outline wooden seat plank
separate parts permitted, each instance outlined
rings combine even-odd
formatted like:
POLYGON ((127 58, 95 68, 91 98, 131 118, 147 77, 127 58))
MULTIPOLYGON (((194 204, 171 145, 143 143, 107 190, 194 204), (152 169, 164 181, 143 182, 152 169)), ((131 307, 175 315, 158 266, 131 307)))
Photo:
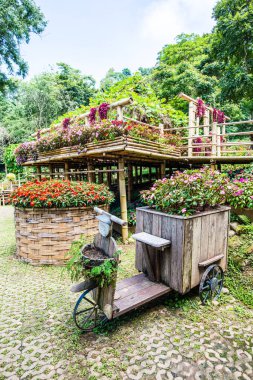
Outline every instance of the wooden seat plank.
POLYGON ((147 303, 168 293, 172 290, 165 285, 161 284, 154 283, 150 281, 150 286, 146 288, 138 290, 134 293, 121 299, 114 301, 116 311, 113 313, 113 318, 117 317, 127 312, 147 303))
POLYGON ((134 234, 133 233, 132 238, 139 242, 143 243, 158 249, 161 248, 169 247, 171 245, 171 241, 166 239, 149 234, 145 232, 139 232, 141 233, 134 234))

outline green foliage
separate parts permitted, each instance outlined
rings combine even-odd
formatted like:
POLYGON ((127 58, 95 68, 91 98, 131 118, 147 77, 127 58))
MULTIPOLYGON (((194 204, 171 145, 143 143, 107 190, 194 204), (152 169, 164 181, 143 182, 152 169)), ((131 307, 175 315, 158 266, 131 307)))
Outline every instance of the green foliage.
POLYGON ((210 48, 211 36, 209 35, 204 35, 203 37, 193 34, 188 35, 184 34, 178 36, 175 44, 166 45, 158 55, 158 63, 153 72, 152 76, 153 80, 153 84, 159 97, 168 100, 173 99, 178 93, 183 92, 193 97, 201 96, 208 101, 213 101, 213 95, 215 93, 218 82, 216 77, 207 72, 205 61, 208 57, 208 52, 210 48))
POLYGON ((59 62, 57 71, 46 72, 36 76, 28 82, 22 82, 18 83, 15 91, 9 94, 9 98, 1 101, 0 98, 0 115, 3 126, 8 130, 12 142, 19 142, 29 139, 32 133, 38 130, 49 127, 52 121, 60 115, 81 105, 89 103, 89 99, 95 92, 94 86, 95 82, 93 78, 82 74, 68 65, 59 62))
MULTIPOLYGON (((10 73, 24 76, 27 74, 28 68, 27 63, 22 58, 20 54, 20 44, 23 42, 29 43, 31 33, 39 34, 43 31, 46 25, 46 22, 40 9, 33 0, 0 0, 0 42, 0 58, 1 66, 5 65, 10 73)), ((0 91, 3 91, 4 87, 8 81, 8 77, 3 67, 1 67, 0 74, 0 91)))
POLYGON ((253 14, 253 5, 252 1, 244 0, 219 0, 215 7, 213 14, 216 21, 216 25, 214 29, 214 35, 212 51, 214 57, 220 62, 221 68, 221 83, 222 93, 224 98, 237 101, 243 98, 252 99, 253 91, 253 30, 252 26, 253 14))
MULTIPOLYGON (((66 256, 71 258, 66 262, 66 269, 70 276, 72 281, 77 281, 81 279, 81 278, 94 280, 101 287, 110 285, 116 277, 117 271, 117 264, 116 260, 112 260, 110 259, 106 260, 100 265, 89 268, 86 267, 89 263, 89 260, 85 260, 82 254, 82 250, 86 243, 87 243, 83 237, 78 240, 73 242, 69 251, 66 256)), ((115 258, 121 252, 117 251, 115 254, 115 258)))
POLYGON ((229 243, 228 262, 228 270, 227 275, 225 278, 225 284, 236 298, 240 300, 246 305, 253 307, 253 254, 252 237, 252 233, 245 232, 244 236, 235 236, 231 238, 229 243))
POLYGON ((23 168, 22 166, 17 164, 16 157, 14 153, 15 149, 17 148, 18 144, 11 144, 4 149, 3 160, 6 166, 7 170, 7 172, 10 172, 16 174, 23 173, 23 168))

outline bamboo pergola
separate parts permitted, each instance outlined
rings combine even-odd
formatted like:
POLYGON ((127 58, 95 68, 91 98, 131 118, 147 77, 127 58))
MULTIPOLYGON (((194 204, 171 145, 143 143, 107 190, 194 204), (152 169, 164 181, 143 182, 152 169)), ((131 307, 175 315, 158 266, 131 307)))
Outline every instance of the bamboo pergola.
MULTIPOLYGON (((204 164, 219 165, 223 163, 245 163, 253 161, 253 142, 249 138, 253 137, 253 132, 227 132, 227 127, 253 124, 253 120, 238 122, 229 122, 229 117, 222 125, 211 121, 212 107, 206 107, 205 114, 201 121, 197 116, 197 100, 181 93, 180 97, 189 102, 189 125, 176 128, 165 128, 162 124, 155 126, 124 116, 124 108, 133 102, 131 98, 123 99, 109 105, 111 110, 116 109, 118 120, 134 121, 160 133, 162 138, 166 132, 172 133, 180 131, 183 144, 180 148, 135 137, 119 137, 114 140, 108 140, 85 144, 82 150, 76 147, 65 147, 49 152, 40 153, 35 161, 32 157, 23 165, 36 167, 35 177, 64 178, 74 180, 87 180, 91 182, 105 183, 110 187, 119 191, 121 214, 122 219, 127 221, 127 202, 131 202, 134 187, 150 183, 156 179, 164 177, 168 170, 171 174, 172 169, 197 164, 204 164), (206 138, 206 142, 196 142, 197 137, 206 138), (233 139, 241 137, 250 140, 236 141, 233 139)), ((89 125, 88 112, 76 117, 77 121, 84 120, 85 125, 89 125)), ((128 239, 128 228, 123 226, 122 233, 123 241, 128 239)), ((50 129, 45 129, 40 133, 47 133, 50 129)))

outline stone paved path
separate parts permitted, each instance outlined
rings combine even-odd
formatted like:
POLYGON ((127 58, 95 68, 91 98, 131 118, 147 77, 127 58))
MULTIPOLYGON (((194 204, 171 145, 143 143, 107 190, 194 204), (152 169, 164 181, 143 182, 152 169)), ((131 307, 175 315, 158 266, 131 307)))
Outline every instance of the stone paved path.
POLYGON ((157 380, 170 379, 179 380, 184 379, 243 380, 253 380, 253 312, 228 295, 224 293, 219 305, 208 307, 199 306, 198 299, 194 294, 172 302, 168 299, 156 304, 151 308, 135 312, 108 325, 104 331, 83 335, 79 333, 72 322, 71 314, 76 297, 69 292, 70 281, 60 268, 37 268, 16 261, 12 256, 15 249, 12 211, 11 207, 0 207, 0 379, 71 379, 75 380, 84 379, 91 380, 102 379, 134 379, 157 380))

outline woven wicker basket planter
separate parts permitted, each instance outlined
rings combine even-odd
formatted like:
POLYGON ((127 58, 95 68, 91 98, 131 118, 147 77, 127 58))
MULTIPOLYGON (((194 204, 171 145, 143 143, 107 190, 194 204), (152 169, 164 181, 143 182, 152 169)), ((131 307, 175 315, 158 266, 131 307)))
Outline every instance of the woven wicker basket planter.
MULTIPOLYGON (((70 247, 72 242, 78 239, 81 235, 90 236, 95 235, 98 231, 98 223, 93 208, 67 208, 39 209, 19 208, 15 207, 15 214, 16 235, 17 249, 17 258, 34 265, 50 264, 53 265, 63 265, 67 259, 66 254, 70 247)), ((108 205, 98 207, 108 210, 108 205)))

